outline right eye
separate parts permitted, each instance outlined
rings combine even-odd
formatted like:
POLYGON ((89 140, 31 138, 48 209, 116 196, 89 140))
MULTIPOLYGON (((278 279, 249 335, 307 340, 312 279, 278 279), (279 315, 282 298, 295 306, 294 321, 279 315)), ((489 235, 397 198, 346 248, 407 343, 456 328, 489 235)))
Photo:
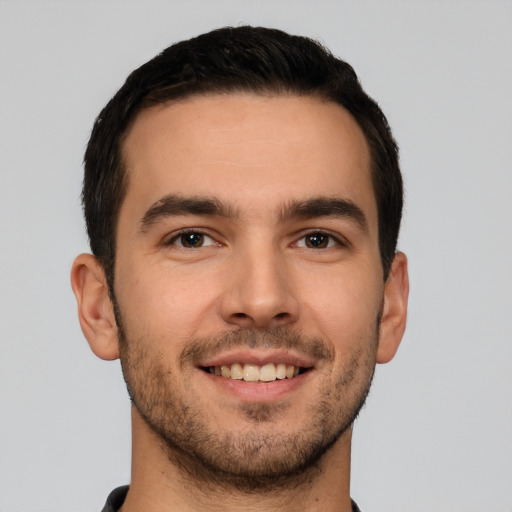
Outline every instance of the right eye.
POLYGON ((211 237, 201 232, 197 231, 186 231, 178 234, 168 241, 167 245, 174 245, 180 247, 193 249, 202 247, 215 245, 216 243, 211 237))
POLYGON ((313 231, 301 237, 296 243, 297 247, 303 247, 313 249, 326 249, 334 247, 343 245, 339 240, 339 239, 332 235, 322 231, 313 231))

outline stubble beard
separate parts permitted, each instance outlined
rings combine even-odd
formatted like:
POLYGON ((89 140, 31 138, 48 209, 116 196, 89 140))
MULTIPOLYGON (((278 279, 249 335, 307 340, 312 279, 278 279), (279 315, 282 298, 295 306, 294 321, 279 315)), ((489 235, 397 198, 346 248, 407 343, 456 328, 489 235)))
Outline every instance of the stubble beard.
MULTIPOLYGON (((180 470, 184 478, 207 489, 227 488, 246 493, 275 491, 281 489, 301 488, 311 483, 322 471, 322 457, 350 428, 364 404, 370 388, 375 366, 375 354, 378 338, 379 318, 369 340, 359 340, 360 348, 345 365, 343 371, 333 385, 325 382, 320 391, 321 400, 307 404, 308 413, 299 428, 291 433, 281 432, 272 427, 288 404, 253 403, 241 405, 238 411, 253 428, 234 434, 230 431, 220 431, 209 421, 208 414, 199 407, 198 397, 182 390, 187 384, 176 379, 175 372, 158 353, 151 354, 147 347, 152 347, 149 339, 130 340, 123 330, 120 313, 117 307, 121 363, 130 398, 138 413, 155 436, 172 464, 180 470)), ((180 367, 184 368, 198 354, 234 346, 268 348, 300 347, 303 352, 328 360, 333 358, 333 350, 322 339, 308 338, 282 328, 269 331, 239 330, 215 338, 191 340, 180 359, 180 367)))

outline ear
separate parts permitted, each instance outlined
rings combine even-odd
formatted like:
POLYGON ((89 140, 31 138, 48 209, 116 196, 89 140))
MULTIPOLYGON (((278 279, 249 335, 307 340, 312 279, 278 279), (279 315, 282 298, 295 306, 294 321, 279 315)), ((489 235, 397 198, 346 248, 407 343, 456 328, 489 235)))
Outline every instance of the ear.
POLYGON ((385 285, 383 309, 380 330, 379 346, 377 352, 377 363, 387 363, 394 357, 405 331, 407 314, 407 306, 409 290, 409 282, 407 264, 407 259, 405 253, 397 252, 394 258, 388 278, 385 285))
POLYGON ((92 254, 81 254, 74 261, 71 272, 71 285, 78 304, 78 314, 81 328, 93 352, 102 359, 110 360, 119 358, 118 333, 112 303, 110 299, 105 275, 102 266, 92 254))

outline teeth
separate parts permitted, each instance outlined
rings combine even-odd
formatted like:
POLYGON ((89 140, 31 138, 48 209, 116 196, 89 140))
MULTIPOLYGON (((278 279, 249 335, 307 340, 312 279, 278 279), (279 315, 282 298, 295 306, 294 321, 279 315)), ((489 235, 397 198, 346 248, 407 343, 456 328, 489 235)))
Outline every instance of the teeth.
POLYGON ((236 363, 231 365, 231 376, 230 378, 238 380, 242 380, 243 378, 243 374, 242 367, 240 364, 236 363))
POLYGON ((276 368, 276 378, 281 380, 286 378, 286 365, 282 363, 279 363, 276 368))
POLYGON ((274 364, 270 363, 270 364, 263 365, 259 371, 259 380, 263 381, 264 382, 268 382, 276 380, 276 369, 274 364))
POLYGON ((243 380, 247 382, 271 382, 277 379, 281 380, 286 378, 290 379, 298 376, 300 372, 300 368, 293 365, 288 365, 281 363, 276 364, 271 363, 260 366, 253 364, 245 364, 233 363, 235 364, 210 367, 207 368, 208 372, 215 375, 237 380, 243 380))
POLYGON ((258 366, 250 364, 245 364, 243 368, 243 380, 249 382, 254 382, 258 381, 260 376, 260 372, 258 366))

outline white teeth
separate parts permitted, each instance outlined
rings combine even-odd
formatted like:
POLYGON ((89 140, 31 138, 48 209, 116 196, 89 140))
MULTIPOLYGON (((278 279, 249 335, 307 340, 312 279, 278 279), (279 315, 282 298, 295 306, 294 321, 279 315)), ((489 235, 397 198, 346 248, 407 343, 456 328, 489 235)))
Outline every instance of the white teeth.
POLYGON ((274 363, 263 365, 260 370, 259 380, 263 381, 264 382, 268 382, 276 380, 276 369, 274 363))
POLYGON ((271 382, 277 379, 281 380, 286 378, 290 379, 298 376, 300 372, 300 368, 293 365, 287 365, 283 363, 274 364, 270 363, 260 366, 248 363, 244 364, 235 363, 230 365, 212 366, 208 368, 209 373, 229 379, 242 380, 249 382, 271 382))
POLYGON ((243 379, 243 373, 241 365, 237 363, 231 365, 231 377, 232 379, 241 380, 243 379))
POLYGON ((250 364, 245 364, 243 368, 243 380, 249 382, 255 382, 259 380, 259 370, 258 366, 250 364))
POLYGON ((276 368, 276 378, 281 380, 286 378, 286 365, 282 363, 279 363, 276 368))

